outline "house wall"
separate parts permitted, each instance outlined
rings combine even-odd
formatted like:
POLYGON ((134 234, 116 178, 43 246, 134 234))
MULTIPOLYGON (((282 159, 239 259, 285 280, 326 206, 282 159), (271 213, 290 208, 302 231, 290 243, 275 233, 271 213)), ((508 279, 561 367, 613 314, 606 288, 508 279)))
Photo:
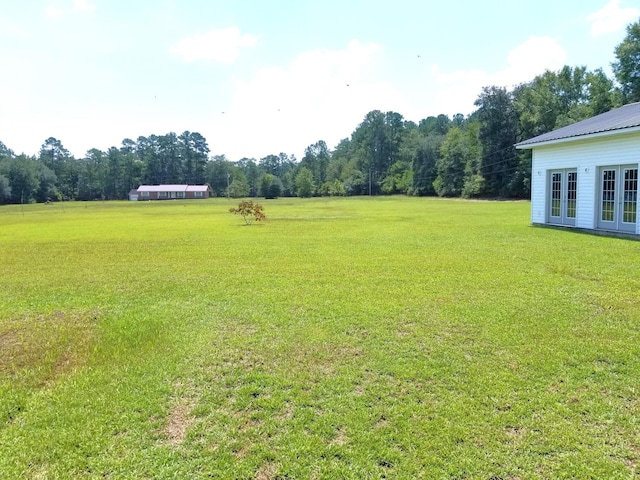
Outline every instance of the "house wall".
POLYGON ((142 201, 147 200, 159 200, 182 199, 205 199, 210 198, 209 191, 203 191, 201 196, 196 196, 196 192, 191 191, 187 191, 173 192, 173 198, 171 191, 158 192, 154 191, 144 192, 139 193, 137 199, 142 201), (145 196, 141 193, 146 193, 149 194, 145 196), (161 192, 165 195, 160 195, 161 192))
POLYGON ((196 196, 196 192, 190 191, 192 192, 186 192, 186 197, 184 198, 191 199, 205 199, 209 198, 209 192, 207 191, 202 192, 202 196, 196 196))
MULTIPOLYGON (((548 178, 548 170, 576 168, 578 173, 577 186, 577 206, 576 227, 590 229, 596 228, 597 202, 596 197, 600 180, 599 175, 599 166, 636 164, 640 163, 640 134, 636 132, 631 134, 624 134, 587 140, 574 141, 552 145, 542 146, 533 148, 532 163, 532 180, 531 221, 535 224, 546 223, 547 216, 548 178)), ((636 221, 636 233, 640 233, 640 221, 636 221)))

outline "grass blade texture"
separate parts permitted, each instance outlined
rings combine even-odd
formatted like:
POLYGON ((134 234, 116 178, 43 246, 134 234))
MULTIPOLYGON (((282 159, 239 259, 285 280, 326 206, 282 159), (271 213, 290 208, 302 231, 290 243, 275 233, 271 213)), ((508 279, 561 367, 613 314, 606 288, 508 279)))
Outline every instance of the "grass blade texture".
POLYGON ((8 478, 485 478, 631 478, 639 474, 640 450, 639 400, 640 348, 640 242, 530 226, 528 202, 481 202, 403 197, 263 200, 267 221, 249 226, 228 211, 235 204, 222 199, 195 201, 78 203, 0 207, 0 478, 8 478))

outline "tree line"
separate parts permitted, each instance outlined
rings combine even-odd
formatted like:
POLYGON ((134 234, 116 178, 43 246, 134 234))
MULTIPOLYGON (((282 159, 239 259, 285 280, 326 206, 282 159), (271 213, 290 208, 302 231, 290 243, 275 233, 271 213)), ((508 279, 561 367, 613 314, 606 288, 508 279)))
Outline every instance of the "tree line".
POLYGON ((232 161, 221 155, 211 155, 206 139, 197 132, 171 133, 123 140, 122 145, 103 151, 91 148, 83 158, 75 158, 56 138, 47 138, 36 156, 17 155, 0 141, 0 203, 21 203, 66 200, 126 199, 128 192, 142 184, 209 184, 214 195, 236 197, 320 196, 402 194, 423 196, 528 198, 530 194, 531 151, 517 151, 513 144, 640 99, 640 21, 628 26, 626 38, 614 51, 616 61, 612 63, 614 79, 608 77, 602 69, 566 66, 555 72, 547 71, 511 89, 495 86, 484 87, 475 101, 476 110, 466 117, 460 114, 430 116, 416 123, 395 112, 370 111, 350 135, 332 149, 322 139, 308 146, 301 159, 282 153, 269 155, 260 159, 248 158, 232 161))

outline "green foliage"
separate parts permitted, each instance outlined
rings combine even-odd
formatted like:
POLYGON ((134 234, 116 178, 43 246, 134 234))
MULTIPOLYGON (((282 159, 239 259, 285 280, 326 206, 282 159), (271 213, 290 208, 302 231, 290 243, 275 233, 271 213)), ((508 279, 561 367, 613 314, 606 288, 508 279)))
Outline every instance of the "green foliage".
POLYGON ((438 136, 442 136, 446 135, 448 131, 451 126, 451 121, 446 115, 442 114, 436 117, 434 116, 427 117, 426 119, 421 120, 418 127, 421 133, 425 136, 435 135, 438 136))
POLYGON ((262 196, 266 199, 273 199, 277 198, 281 195, 282 191, 282 184, 281 180, 277 177, 268 173, 263 175, 260 181, 260 192, 262 196))
POLYGON ((640 20, 627 26, 625 39, 614 49, 616 61, 612 63, 613 72, 616 78, 621 85, 624 102, 628 103, 640 101, 640 20))
POLYGON ((232 163, 223 155, 214 155, 207 163, 205 169, 205 177, 212 190, 213 195, 222 197, 227 195, 227 189, 230 185, 230 180, 232 167, 232 163))
POLYGON ((358 170, 350 170, 349 174, 346 178, 344 182, 344 187, 347 195, 364 195, 369 193, 368 185, 370 184, 365 173, 358 170))
POLYGON ((243 158, 236 163, 237 168, 241 171, 246 175, 247 181, 249 187, 249 191, 248 196, 254 197, 258 195, 260 172, 255 160, 247 158, 243 158))
POLYGON ((39 154, 38 159, 43 168, 38 168, 40 177, 43 184, 35 196, 36 200, 41 202, 58 198, 58 192, 61 199, 72 199, 77 197, 77 178, 75 166, 75 160, 68 150, 63 146, 61 141, 53 137, 49 137, 42 145, 39 154))
MULTIPOLYGON (((477 123, 474 129, 470 127, 463 130, 458 127, 453 127, 449 130, 445 139, 441 147, 441 157, 437 160, 436 165, 437 176, 434 182, 434 189, 439 196, 461 196, 465 182, 465 171, 469 171, 467 166, 473 163, 477 163, 480 156, 480 152, 481 148, 477 136, 477 123)), ((472 175, 476 175, 473 171, 472 175)))
MULTIPOLYGON (((322 139, 314 144, 309 146, 305 150, 305 154, 300 163, 300 168, 305 168, 311 172, 311 183, 315 185, 321 185, 327 180, 327 169, 331 158, 331 154, 327 145, 322 139)), ((307 197, 313 195, 313 193, 302 195, 307 197)), ((299 192, 297 196, 301 196, 299 192)))
POLYGON ((585 78, 588 91, 588 96, 589 116, 597 115, 618 107, 622 105, 621 93, 615 87, 613 80, 608 78, 602 69, 600 68, 591 72, 587 72, 585 78))
POLYGON ((0 140, 0 159, 5 158, 10 158, 14 156, 14 152, 10 149, 2 142, 0 140))
POLYGON ((273 177, 280 175, 282 166, 280 157, 276 155, 268 155, 260 160, 259 164, 262 170, 273 177))
POLYGON ((485 193, 492 196, 514 196, 514 192, 509 189, 510 184, 509 180, 518 161, 518 157, 514 145, 517 140, 517 114, 514 108, 512 96, 505 88, 491 87, 485 87, 475 103, 478 107, 477 114, 478 126, 478 138, 482 146, 481 162, 476 169, 472 168, 471 175, 476 176, 480 175, 484 178, 483 182, 471 181, 471 186, 466 192, 482 193, 477 189, 480 185, 485 193))
POLYGON ((474 173, 465 177, 465 178, 461 194, 462 198, 468 198, 477 197, 485 191, 485 178, 478 173, 474 173))
POLYGON ((326 182, 322 185, 320 189, 319 194, 323 196, 342 196, 346 195, 346 190, 344 184, 340 180, 336 179, 335 180, 326 182))
POLYGON ((11 188, 9 183, 9 179, 4 175, 0 174, 0 204, 6 203, 11 197, 11 188))
POLYGON ((208 160, 209 148, 205 139, 200 133, 185 131, 181 135, 171 132, 165 135, 151 135, 147 137, 139 136, 136 142, 122 148, 127 153, 135 153, 135 157, 143 166, 141 174, 141 183, 153 184, 172 183, 176 184, 189 183, 203 184, 206 180, 206 165, 208 160))
POLYGON ((298 172, 295 178, 296 190, 298 197, 311 197, 314 193, 315 188, 313 180, 313 173, 306 167, 302 167, 298 172))
POLYGON ((249 195, 250 191, 250 187, 248 183, 247 179, 243 171, 237 168, 233 174, 233 179, 229 186, 229 196, 235 198, 245 197, 249 195))
POLYGON ((24 155, 21 155, 13 158, 9 161, 7 175, 11 189, 11 199, 12 203, 28 203, 35 200, 40 186, 39 171, 43 168, 48 168, 43 165, 38 163, 35 159, 24 155))
POLYGON ((238 215, 242 216, 246 224, 249 225, 256 221, 256 222, 263 221, 266 219, 263 206, 259 204, 255 204, 250 200, 246 201, 243 201, 239 203, 238 207, 232 208, 229 209, 229 212, 238 215))
POLYGON ((412 189, 412 193, 419 196, 428 195, 433 195, 436 193, 433 185, 437 175, 436 165, 439 157, 440 159, 440 149, 443 142, 446 137, 442 134, 436 133, 418 139, 414 152, 412 160, 413 184, 412 189))
POLYGON ((400 159, 401 146, 406 133, 404 118, 396 112, 382 112, 375 110, 367 114, 362 122, 352 134, 352 140, 354 144, 355 156, 358 161, 357 168, 368 176, 369 186, 372 194, 380 194, 382 182, 387 175, 390 167, 400 159))
POLYGON ((520 85, 512 92, 513 100, 513 107, 516 113, 519 131, 519 140, 530 138, 604 112, 620 105, 619 95, 616 91, 612 81, 608 79, 602 70, 587 71, 585 67, 577 67, 573 68, 566 66, 556 72, 547 71, 537 76, 530 82, 520 85))
POLYGON ((39 185, 34 199, 38 202, 44 202, 56 200, 60 200, 60 195, 56 187, 56 182, 57 178, 54 172, 45 166, 39 164, 37 168, 38 174, 38 183, 39 185))
POLYGON ((407 194, 411 190, 413 183, 413 173, 406 163, 399 161, 390 167, 389 172, 382 182, 381 187, 382 192, 386 194, 407 194))

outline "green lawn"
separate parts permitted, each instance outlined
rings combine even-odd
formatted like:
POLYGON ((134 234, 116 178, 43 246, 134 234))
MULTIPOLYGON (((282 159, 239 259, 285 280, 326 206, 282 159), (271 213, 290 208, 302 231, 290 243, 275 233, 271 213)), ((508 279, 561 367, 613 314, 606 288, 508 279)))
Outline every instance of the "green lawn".
POLYGON ((0 478, 238 478, 242 479, 347 478, 475 478, 490 479, 569 478, 635 478, 640 472, 640 242, 530 226, 528 202, 493 202, 387 197, 263 201, 268 222, 249 226, 227 210, 238 203, 220 199, 204 201, 75 203, 0 207, 0 478))

